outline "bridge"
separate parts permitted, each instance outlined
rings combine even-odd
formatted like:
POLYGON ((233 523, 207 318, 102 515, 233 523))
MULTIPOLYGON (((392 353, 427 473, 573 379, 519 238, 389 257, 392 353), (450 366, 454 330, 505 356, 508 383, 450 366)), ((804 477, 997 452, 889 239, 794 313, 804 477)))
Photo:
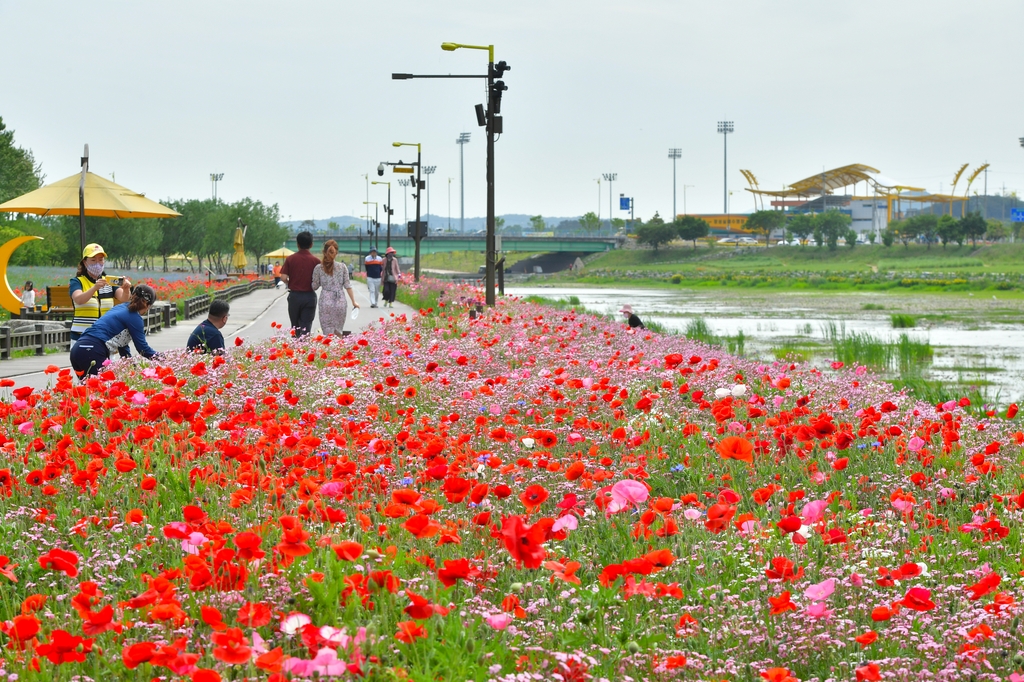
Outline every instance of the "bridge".
MULTIPOLYGON (((501 238, 501 251, 506 252, 558 252, 591 253, 610 251, 619 247, 623 241, 621 237, 576 237, 572 236, 538 237, 522 237, 506 236, 501 238)), ((421 255, 458 251, 471 251, 484 252, 486 248, 486 235, 461 235, 449 236, 432 235, 421 239, 420 249, 421 255)), ((323 242, 332 239, 338 242, 339 252, 350 254, 366 254, 371 242, 365 237, 350 235, 326 236, 314 235, 313 252, 321 251, 323 242)), ((391 245, 400 257, 412 257, 415 252, 414 240, 404 235, 397 237, 393 228, 391 239, 391 245)), ((382 253, 386 247, 386 235, 382 233, 376 243, 382 253)), ((288 248, 297 248, 293 239, 288 248)))

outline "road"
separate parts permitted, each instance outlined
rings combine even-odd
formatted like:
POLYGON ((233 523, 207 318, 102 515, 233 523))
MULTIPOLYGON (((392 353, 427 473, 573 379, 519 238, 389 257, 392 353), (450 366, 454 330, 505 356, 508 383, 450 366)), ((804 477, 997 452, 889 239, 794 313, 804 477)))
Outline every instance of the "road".
MULTIPOLYGON (((261 289, 232 301, 228 324, 222 330, 227 345, 232 346, 236 337, 252 342, 287 333, 289 322, 287 307, 287 290, 283 289, 261 289), (273 327, 272 323, 280 324, 282 328, 273 327)), ((70 367, 69 352, 0 361, 0 378, 13 378, 17 387, 30 386, 38 390, 53 385, 53 375, 46 374, 44 370, 51 364, 61 368, 70 367)), ((409 306, 396 302, 393 308, 370 308, 365 282, 353 281, 353 287, 360 310, 359 316, 353 321, 351 306, 345 329, 355 333, 388 317, 405 313, 410 316, 416 312, 409 306)), ((176 325, 148 336, 147 341, 157 352, 184 348, 192 331, 204 318, 199 316, 190 320, 182 320, 176 325)), ((314 332, 320 328, 317 317, 312 324, 314 332)))

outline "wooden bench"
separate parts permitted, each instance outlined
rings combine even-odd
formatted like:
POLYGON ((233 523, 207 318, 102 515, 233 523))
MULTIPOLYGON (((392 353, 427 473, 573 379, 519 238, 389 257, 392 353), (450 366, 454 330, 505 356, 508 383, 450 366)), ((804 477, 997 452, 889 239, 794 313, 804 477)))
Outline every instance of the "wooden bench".
POLYGON ((74 304, 70 296, 68 285, 61 286, 46 286, 47 306, 47 313, 74 313, 74 304))

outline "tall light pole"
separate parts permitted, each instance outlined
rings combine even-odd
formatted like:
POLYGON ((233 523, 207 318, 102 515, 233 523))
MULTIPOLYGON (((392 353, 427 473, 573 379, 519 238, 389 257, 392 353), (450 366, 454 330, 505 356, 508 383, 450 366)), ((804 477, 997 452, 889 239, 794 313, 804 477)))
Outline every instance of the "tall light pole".
POLYGON ((390 191, 390 182, 382 181, 373 181, 372 184, 377 185, 387 185, 387 202, 385 205, 385 209, 387 217, 386 247, 391 247, 390 239, 391 225, 391 216, 394 212, 391 202, 390 191))
POLYGON ((676 209, 676 162, 681 156, 681 149, 677 148, 670 148, 668 151, 668 158, 673 161, 673 222, 678 215, 676 209))
POLYGON ((367 201, 362 203, 375 206, 375 213, 372 219, 373 231, 368 230, 369 234, 376 236, 376 243, 373 247, 379 247, 379 217, 378 202, 371 202, 367 201))
POLYGON ((470 139, 471 133, 465 132, 460 134, 456 142, 459 146, 460 152, 460 233, 465 234, 464 221, 464 145, 468 143, 470 139))
POLYGON ((223 180, 224 174, 222 173, 211 173, 210 178, 212 185, 212 199, 216 204, 217 198, 217 183, 223 180))
POLYGON ((487 138, 486 156, 487 178, 487 242, 485 292, 487 305, 491 306, 495 304, 495 268, 498 264, 496 248, 494 187, 494 136, 503 133, 503 120, 500 114, 502 93, 508 88, 501 79, 506 71, 511 69, 505 61, 494 63, 494 45, 483 46, 443 42, 440 47, 445 51, 454 51, 461 48, 487 51, 489 60, 487 74, 455 75, 416 75, 408 73, 392 73, 392 80, 406 80, 416 78, 487 78, 487 105, 479 104, 475 106, 478 124, 485 127, 487 138))
POLYGON ((728 214, 728 200, 727 177, 727 140, 728 134, 734 133, 734 125, 732 121, 719 121, 717 125, 718 133, 723 134, 724 146, 724 163, 723 167, 724 187, 723 192, 725 209, 725 213, 728 214))
POLYGON ((694 185, 690 185, 684 184, 683 188, 684 198, 684 215, 688 215, 686 205, 686 189, 688 188, 692 188, 696 187, 694 185))
POLYGON ((617 178, 617 173, 603 173, 602 176, 605 181, 609 183, 609 216, 610 228, 612 224, 611 222, 614 216, 613 207, 613 183, 617 178))
POLYGON ((422 193, 425 188, 425 182, 421 179, 422 163, 422 143, 415 143, 393 142, 392 147, 413 146, 417 147, 417 162, 405 164, 400 159, 398 163, 384 162, 378 166, 378 173, 383 175, 384 165, 399 166, 416 166, 415 191, 414 197, 416 201, 416 219, 413 234, 415 248, 414 255, 414 281, 419 282, 420 278, 420 255, 423 232, 421 228, 421 214, 420 210, 422 193))
POLYGON ((448 177, 448 219, 447 230, 450 234, 451 230, 451 183, 454 178, 448 177))
MULTIPOLYGON (((366 200, 363 204, 369 204, 369 174, 363 174, 362 176, 366 181, 366 200)), ((369 218, 367 215, 367 223, 366 225, 367 229, 368 234, 370 230, 369 223, 369 218)))
POLYGON ((399 179, 398 182, 404 189, 404 222, 408 223, 408 208, 407 204, 408 194, 408 188, 411 183, 411 179, 408 178, 404 179, 399 179))
POLYGON ((598 210, 597 215, 599 222, 599 228, 600 226, 600 222, 601 200, 601 189, 600 185, 601 183, 601 179, 597 177, 596 182, 598 186, 598 210))
POLYGON ((430 198, 432 193, 429 187, 430 182, 429 179, 429 175, 432 175, 436 170, 437 166, 426 166, 422 168, 423 174, 428 176, 427 181, 428 186, 427 191, 427 209, 426 218, 429 228, 430 204, 430 198))

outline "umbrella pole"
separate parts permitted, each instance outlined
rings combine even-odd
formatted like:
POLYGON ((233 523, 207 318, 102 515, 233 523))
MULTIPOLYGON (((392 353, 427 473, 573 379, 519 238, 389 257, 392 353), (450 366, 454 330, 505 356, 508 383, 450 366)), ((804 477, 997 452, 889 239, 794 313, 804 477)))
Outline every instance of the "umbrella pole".
POLYGON ((86 176, 88 170, 89 154, 88 144, 85 144, 84 151, 84 155, 81 159, 82 169, 79 190, 79 207, 80 229, 80 247, 84 250, 86 244, 85 231, 85 214, 84 191, 84 187, 86 176))

